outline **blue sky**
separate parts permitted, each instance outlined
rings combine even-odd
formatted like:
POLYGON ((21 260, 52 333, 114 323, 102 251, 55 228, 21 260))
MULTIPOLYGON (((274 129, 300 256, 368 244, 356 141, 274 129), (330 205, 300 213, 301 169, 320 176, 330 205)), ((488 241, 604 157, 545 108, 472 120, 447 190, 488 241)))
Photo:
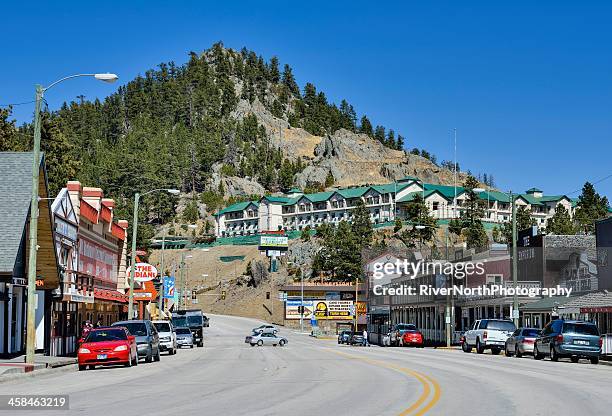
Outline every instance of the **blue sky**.
MULTIPOLYGON (((64 1, 60 6, 33 2, 12 2, 3 6, 3 63, 0 67, 0 104, 29 101, 33 96, 35 82, 46 84, 62 76, 79 72, 117 72, 123 83, 163 61, 186 62, 188 51, 201 51, 220 39, 226 46, 238 49, 245 46, 268 58, 275 55, 292 66, 300 86, 310 80, 332 100, 346 99, 374 122, 390 127, 407 138, 407 147, 426 148, 441 160, 452 158, 452 128, 458 128, 458 157, 461 168, 493 174, 499 189, 523 191, 535 185, 551 195, 579 190, 586 179, 594 181, 612 174, 612 40, 611 2, 513 2, 503 5, 498 2, 472 2, 467 6, 452 2, 400 2, 383 6, 370 2, 303 2, 265 2, 143 1, 120 2, 108 0, 101 2, 64 1)), ((89 99, 106 96, 117 88, 85 78, 64 83, 48 92, 47 101, 52 109, 82 93, 89 99)), ((20 122, 31 119, 33 104, 15 107, 14 115, 20 122)), ((612 177, 595 186, 600 192, 612 197, 612 177)))

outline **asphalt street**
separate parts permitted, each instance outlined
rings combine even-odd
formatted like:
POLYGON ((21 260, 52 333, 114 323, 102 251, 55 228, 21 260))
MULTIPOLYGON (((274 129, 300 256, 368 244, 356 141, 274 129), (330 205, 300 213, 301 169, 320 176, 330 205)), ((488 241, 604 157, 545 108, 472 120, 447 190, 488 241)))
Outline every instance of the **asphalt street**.
POLYGON ((0 394, 69 394, 70 411, 19 411, 19 415, 65 414, 104 415, 341 415, 531 415, 607 415, 612 407, 612 367, 587 363, 536 361, 531 358, 509 358, 502 356, 467 354, 457 350, 338 346, 334 340, 319 340, 284 329, 280 333, 290 340, 286 347, 250 347, 243 339, 260 322, 244 318, 212 315, 210 328, 205 330, 205 348, 183 349, 174 356, 163 355, 161 361, 130 368, 99 368, 78 373, 76 366, 38 376, 21 378, 0 383, 0 394))

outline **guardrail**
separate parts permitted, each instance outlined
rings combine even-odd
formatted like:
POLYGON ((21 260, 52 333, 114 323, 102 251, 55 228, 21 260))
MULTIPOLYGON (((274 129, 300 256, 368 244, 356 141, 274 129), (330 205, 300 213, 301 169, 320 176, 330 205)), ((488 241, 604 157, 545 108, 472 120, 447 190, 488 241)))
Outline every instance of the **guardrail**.
POLYGON ((603 334, 602 337, 603 342, 602 343, 602 348, 601 355, 611 355, 612 357, 612 333, 608 333, 610 334, 603 334))

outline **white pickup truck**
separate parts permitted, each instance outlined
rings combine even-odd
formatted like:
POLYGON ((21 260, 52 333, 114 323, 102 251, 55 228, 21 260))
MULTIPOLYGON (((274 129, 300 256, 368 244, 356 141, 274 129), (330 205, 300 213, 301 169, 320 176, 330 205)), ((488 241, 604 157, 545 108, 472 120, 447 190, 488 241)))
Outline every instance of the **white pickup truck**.
POLYGON ((472 348, 475 347, 478 354, 482 354, 487 349, 491 349, 492 353, 498 355, 505 346, 506 341, 516 329, 514 324, 511 320, 493 319, 483 319, 475 321, 471 328, 463 336, 461 342, 462 350, 467 353, 471 352, 472 348))

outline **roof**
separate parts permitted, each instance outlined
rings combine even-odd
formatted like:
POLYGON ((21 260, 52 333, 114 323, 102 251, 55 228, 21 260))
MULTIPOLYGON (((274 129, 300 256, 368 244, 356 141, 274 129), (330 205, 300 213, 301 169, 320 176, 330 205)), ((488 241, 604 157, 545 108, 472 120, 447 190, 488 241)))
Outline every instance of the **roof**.
POLYGON ((290 199, 289 197, 273 196, 264 196, 260 201, 265 199, 266 200, 270 202, 277 203, 281 203, 283 204, 289 201, 290 199))
POLYGON ((252 204, 258 207, 259 205, 258 201, 243 201, 245 202, 241 202, 233 204, 219 211, 217 215, 220 215, 225 214, 231 212, 237 212, 245 210, 248 206, 252 204))
POLYGON ((525 200, 531 205, 543 205, 539 198, 534 197, 532 194, 520 194, 516 196, 516 199, 521 198, 525 200))
POLYGON ((572 300, 563 305, 563 308, 578 308, 601 307, 612 307, 612 292, 595 292, 583 295, 583 296, 573 298, 569 298, 572 300))
POLYGON ((288 191, 289 194, 294 193, 303 193, 301 192, 303 191, 298 188, 293 188, 288 191))
POLYGON ((382 194, 387 193, 391 193, 398 192, 405 188, 409 186, 409 184, 407 183, 399 183, 395 182, 395 183, 384 184, 380 185, 374 185, 370 186, 377 191, 382 194))
POLYGON ((423 195, 425 199, 432 195, 433 194, 438 194, 445 198, 447 197, 437 190, 425 190, 427 191, 423 192, 418 191, 409 193, 398 200, 396 201, 399 203, 405 202, 409 202, 413 201, 416 196, 419 195, 423 195))
POLYGON ((421 180, 417 177, 413 176, 406 176, 402 178, 401 177, 398 181, 400 182, 411 181, 419 181, 421 180))
MULTIPOLYGON (((19 249, 23 238, 30 208, 32 188, 32 152, 0 152, 0 235, 2 235, 2 249, 0 249, 0 273, 12 273, 14 268, 19 249)), ((41 156, 41 164, 43 159, 41 156)))
MULTIPOLYGON (((424 184, 425 190, 435 190, 439 192, 447 198, 453 199, 455 196, 455 187, 448 185, 428 184, 424 184)), ((458 196, 466 190, 461 186, 456 186, 456 195, 458 196)))
POLYGON ((565 198, 569 200, 569 198, 565 195, 551 195, 549 196, 543 196, 539 198, 540 202, 555 202, 565 198))
POLYGON ((306 198, 309 200, 314 203, 318 202, 322 202, 328 200, 334 193, 334 191, 329 191, 325 192, 321 192, 310 194, 306 194, 302 196, 306 198))
POLYGON ((564 305, 576 297, 556 296, 551 297, 545 297, 538 300, 534 302, 528 303, 519 308, 523 311, 535 311, 550 310, 556 307, 564 305))
POLYGON ((528 193, 539 193, 543 192, 539 189, 534 187, 529 189, 525 192, 528 193))
POLYGON ((364 187, 359 187, 340 189, 337 192, 345 198, 355 198, 363 196, 370 188, 369 186, 362 186, 364 187))

